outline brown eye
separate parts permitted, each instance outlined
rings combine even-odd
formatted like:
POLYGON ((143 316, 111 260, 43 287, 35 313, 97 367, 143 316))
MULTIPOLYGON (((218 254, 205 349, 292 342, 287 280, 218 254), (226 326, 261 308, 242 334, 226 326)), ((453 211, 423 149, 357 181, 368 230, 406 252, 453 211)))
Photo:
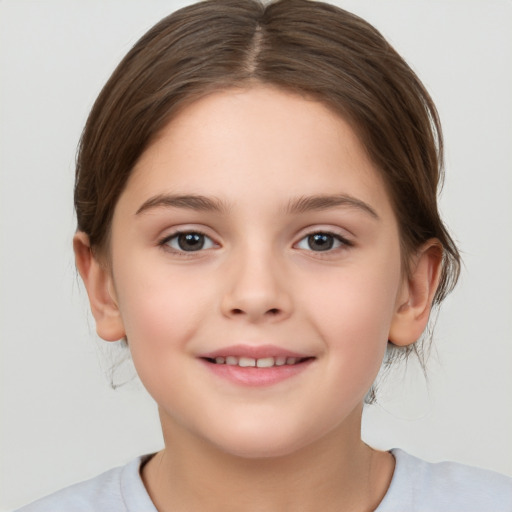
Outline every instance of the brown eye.
POLYGON ((185 232, 181 233, 178 233, 166 239, 164 243, 176 251, 189 252, 193 252, 214 247, 214 242, 209 237, 201 233, 195 232, 185 232))
POLYGON ((202 249, 204 245, 205 240, 203 235, 196 233, 188 233, 186 234, 182 234, 178 235, 177 240, 178 245, 181 250, 188 251, 196 251, 202 249))
POLYGON ((331 249, 334 245, 334 237, 331 235, 323 233, 316 233, 307 237, 307 241, 308 245, 311 250, 320 251, 325 251, 331 249))
POLYGON ((323 252, 338 248, 344 245, 350 246, 351 244, 340 236, 332 233, 324 232, 317 232, 309 235, 300 240, 296 247, 302 249, 317 252, 323 252))

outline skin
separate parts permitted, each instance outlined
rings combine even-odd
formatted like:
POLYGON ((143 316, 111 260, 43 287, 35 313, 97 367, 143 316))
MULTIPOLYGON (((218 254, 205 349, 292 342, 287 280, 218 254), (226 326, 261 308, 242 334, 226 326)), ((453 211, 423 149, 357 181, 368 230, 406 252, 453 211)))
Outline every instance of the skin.
POLYGON ((382 362, 388 339, 401 346, 415 342, 425 327, 439 276, 441 253, 435 239, 428 242, 411 257, 411 274, 405 276, 401 268, 399 228, 382 180, 350 125, 319 102, 266 86, 217 92, 193 103, 172 120, 140 158, 116 206, 112 226, 109 266, 94 258, 85 233, 77 233, 74 243, 78 267, 86 285, 99 335, 109 341, 126 336, 140 379, 158 404, 166 447, 143 468, 143 480, 158 510, 281 510, 373 510, 384 496, 393 474, 394 460, 390 453, 373 450, 360 440, 362 404, 382 362), (299 374, 269 386, 244 386, 218 376, 209 369, 200 355, 238 344, 253 346, 268 344, 307 355, 311 362, 299 374), (342 195, 342 204, 289 211, 289 205, 302 197, 342 195), (178 244, 176 230, 206 234, 204 250, 185 252, 178 244), (203 209, 186 202, 160 201, 165 195, 208 197, 218 208, 203 209), (321 252, 307 237, 315 233, 332 233, 333 249, 321 252))

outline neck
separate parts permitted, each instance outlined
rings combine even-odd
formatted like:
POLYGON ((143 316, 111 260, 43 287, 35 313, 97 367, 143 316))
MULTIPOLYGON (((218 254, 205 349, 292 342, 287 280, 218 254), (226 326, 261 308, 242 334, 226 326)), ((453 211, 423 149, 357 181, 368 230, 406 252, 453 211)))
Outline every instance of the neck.
POLYGON ((359 435, 361 414, 354 420, 359 428, 357 437, 346 437, 346 430, 354 431, 354 425, 344 425, 343 432, 333 432, 314 443, 285 456, 262 458, 245 458, 230 454, 174 425, 170 428, 164 428, 165 449, 158 453, 147 463, 142 472, 143 480, 156 507, 160 512, 198 510, 213 512, 229 512, 318 511, 331 512, 374 510, 383 497, 389 485, 394 467, 394 458, 388 453, 375 451, 362 442, 359 435))

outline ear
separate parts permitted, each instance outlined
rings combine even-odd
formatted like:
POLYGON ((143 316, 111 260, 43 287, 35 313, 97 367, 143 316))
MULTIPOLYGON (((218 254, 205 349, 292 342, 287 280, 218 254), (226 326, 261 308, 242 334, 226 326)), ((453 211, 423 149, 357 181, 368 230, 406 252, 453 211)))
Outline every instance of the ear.
POLYGON ((426 327, 432 306, 432 302, 440 280, 443 253, 441 245, 437 239, 431 239, 421 246, 412 258, 409 276, 405 276, 398 297, 388 339, 393 344, 399 346, 407 346, 418 340, 426 327))
POLYGON ((124 327, 118 306, 112 279, 111 271, 95 257, 91 249, 88 236, 84 233, 79 231, 75 235, 73 239, 73 245, 76 265, 86 288, 88 294, 91 310, 95 320, 97 334, 103 339, 107 341, 117 341, 125 336, 125 332, 124 327))

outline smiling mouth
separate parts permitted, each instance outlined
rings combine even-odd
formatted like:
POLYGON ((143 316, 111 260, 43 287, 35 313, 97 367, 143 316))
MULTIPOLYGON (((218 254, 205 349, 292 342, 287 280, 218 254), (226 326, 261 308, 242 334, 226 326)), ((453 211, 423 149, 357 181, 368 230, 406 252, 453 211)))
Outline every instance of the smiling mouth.
POLYGON ((244 368, 248 368, 252 367, 257 368, 269 368, 283 366, 294 366, 313 359, 312 357, 287 357, 283 356, 258 358, 229 356, 220 356, 213 358, 203 358, 211 364, 221 365, 236 366, 244 368))

